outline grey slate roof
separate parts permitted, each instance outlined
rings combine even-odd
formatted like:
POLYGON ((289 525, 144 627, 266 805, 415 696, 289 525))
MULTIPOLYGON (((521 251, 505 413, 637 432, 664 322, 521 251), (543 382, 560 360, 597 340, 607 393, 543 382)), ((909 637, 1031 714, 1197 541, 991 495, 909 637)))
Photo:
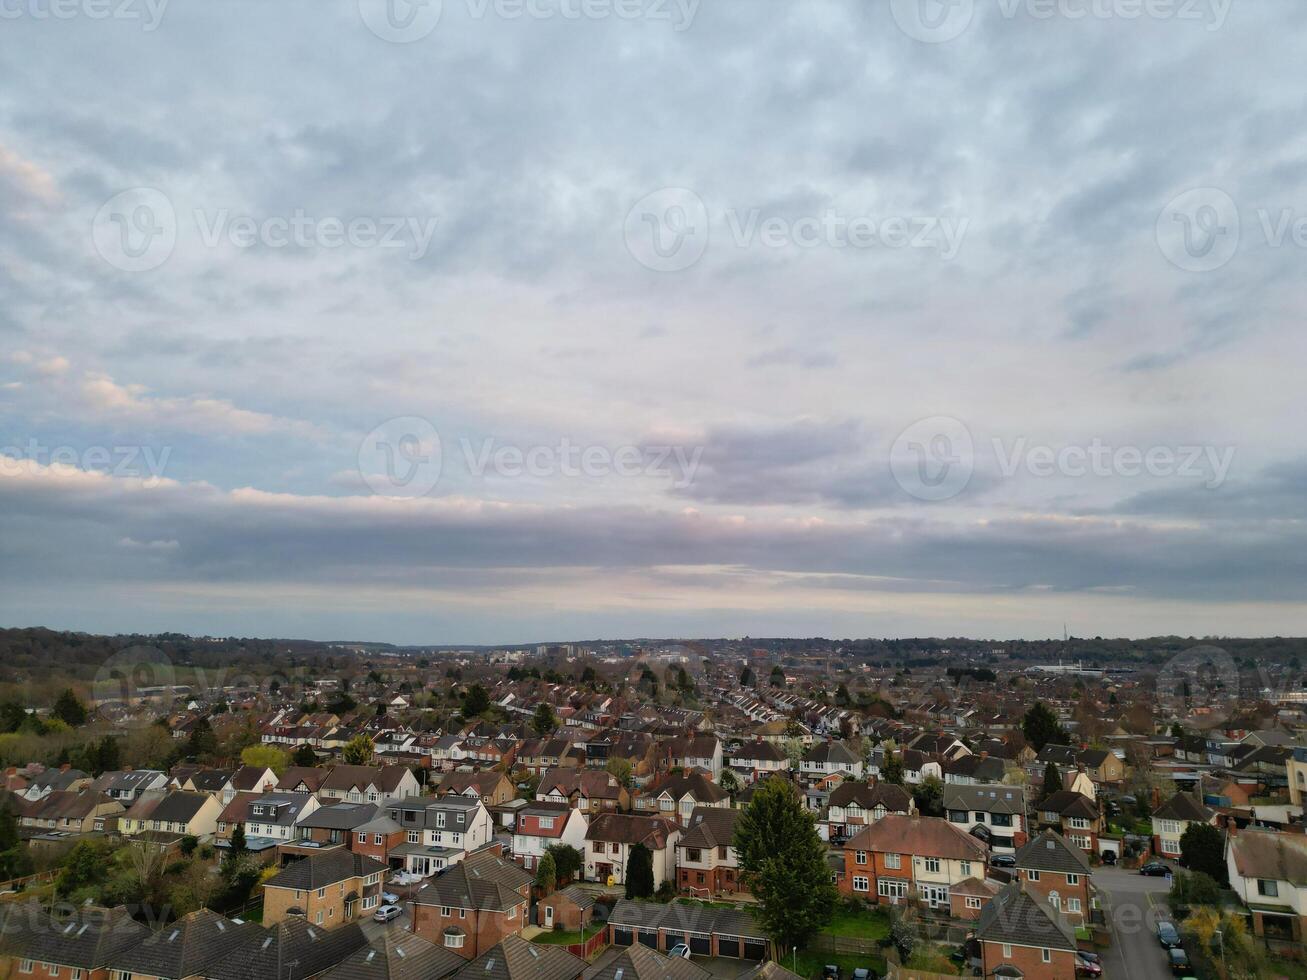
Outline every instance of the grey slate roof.
POLYGON ((265 886, 301 890, 313 890, 357 877, 364 877, 388 870, 387 865, 369 856, 345 850, 336 850, 309 856, 295 861, 266 882, 265 886))
POLYGON ((108 964, 110 968, 147 976, 170 978, 183 978, 204 974, 207 969, 236 946, 255 935, 263 935, 263 929, 253 922, 235 923, 210 910, 201 909, 153 933, 141 943, 123 950, 111 957, 108 964))
POLYGON ((351 830, 372 820, 378 812, 378 807, 371 803, 336 803, 321 807, 299 821, 299 826, 318 829, 351 830))
POLYGON ((1025 814, 1025 795, 1022 787, 999 784, 972 785, 945 784, 941 801, 945 809, 980 811, 995 813, 1025 814))
POLYGON ((20 951, 22 958, 90 970, 104 968, 113 957, 123 950, 139 942, 149 934, 147 927, 133 920, 122 906, 112 909, 83 907, 67 918, 50 918, 45 921, 51 927, 31 929, 24 935, 20 951))
POLYGON ((159 801, 150 816, 152 820, 168 822, 188 823, 211 798, 208 794, 199 792, 173 791, 159 801))
POLYGON ((690 961, 677 957, 673 958, 653 950, 640 943, 620 950, 619 955, 595 964, 584 975, 584 980, 709 980, 711 973, 690 961))
POLYGON ((1020 883, 1013 882, 1003 888, 985 907, 981 914, 976 930, 976 938, 981 941, 1064 950, 1075 950, 1077 946, 1073 930, 1048 904, 1020 883))
POLYGON ((1052 829, 1047 829, 1015 852, 1016 867, 1048 872, 1092 875, 1092 869, 1085 852, 1080 848, 1069 844, 1062 836, 1052 829))
POLYGON ((369 946, 365 946, 352 953, 343 961, 323 974, 322 980, 440 980, 465 966, 467 962, 465 958, 411 933, 388 929, 369 946))
POLYGON ((367 944, 366 936, 356 922, 328 930, 311 925, 300 917, 292 916, 239 946, 209 969, 207 976, 211 980, 302 980, 314 976, 339 963, 352 953, 367 944))
POLYGON ((507 936, 499 943, 455 974, 455 980, 574 980, 583 974, 586 962, 558 946, 537 946, 514 934, 507 936))
POLYGON ((609 924, 629 928, 651 930, 663 928, 685 932, 714 933, 756 939, 766 939, 765 933, 748 912, 727 908, 720 909, 679 903, 666 904, 624 899, 617 902, 609 917, 609 924))
POLYGON ((518 890, 533 882, 533 876, 517 865, 488 851, 471 856, 450 868, 422 887, 414 898, 416 904, 429 906, 436 905, 501 912, 527 901, 518 890))
POLYGON ((1198 800, 1192 793, 1178 792, 1171 799, 1164 803, 1153 813, 1153 817, 1172 820, 1206 822, 1212 818, 1215 812, 1198 800))

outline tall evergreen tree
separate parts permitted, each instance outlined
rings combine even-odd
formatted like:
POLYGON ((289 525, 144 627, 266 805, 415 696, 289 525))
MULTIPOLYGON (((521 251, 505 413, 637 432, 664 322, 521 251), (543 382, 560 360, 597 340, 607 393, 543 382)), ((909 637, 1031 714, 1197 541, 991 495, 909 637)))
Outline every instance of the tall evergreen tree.
POLYGON ((837 898, 826 861, 827 849, 816 830, 813 815, 804 808, 792 783, 774 776, 757 785, 750 804, 743 810, 737 822, 734 842, 742 875, 760 904, 757 919, 769 936, 785 950, 800 944, 830 920, 837 898))
POLYGON ((1046 765, 1044 772, 1040 800, 1045 799, 1053 793, 1060 791, 1062 787, 1061 773, 1055 762, 1050 760, 1046 765))
POLYGON ((52 708, 52 714, 74 728, 81 726, 86 722, 88 714, 86 706, 80 701, 71 689, 66 689, 59 695, 52 708))
POLYGON ((1026 713, 1022 722, 1022 730, 1028 744, 1037 752, 1043 749, 1048 743, 1065 743, 1069 741, 1069 737, 1059 723, 1055 714, 1042 702, 1037 701, 1026 713))
POLYGON ((655 890, 652 857, 652 853, 644 843, 637 843, 631 850, 628 857, 625 879, 625 898, 630 899, 648 898, 653 896, 655 890))
POLYGON ((551 705, 546 701, 542 701, 537 707, 532 720, 532 727, 536 734, 542 736, 552 733, 557 727, 557 720, 551 705))

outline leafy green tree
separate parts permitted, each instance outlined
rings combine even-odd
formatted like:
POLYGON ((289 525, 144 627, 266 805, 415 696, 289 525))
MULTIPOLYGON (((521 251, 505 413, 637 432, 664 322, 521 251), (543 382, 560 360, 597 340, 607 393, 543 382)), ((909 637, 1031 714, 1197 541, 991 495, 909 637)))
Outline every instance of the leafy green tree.
POLYGON ((891 749, 887 748, 884 757, 884 761, 880 768, 882 781, 900 786, 904 785, 904 770, 901 755, 891 749))
POLYGON ((351 739, 344 747, 342 751, 342 760, 345 764, 354 765, 367 765, 372 762, 374 753, 374 746, 370 738, 365 734, 360 734, 351 739))
POLYGON ((943 796, 944 784, 938 777, 931 775, 925 777, 914 791, 913 795, 918 811, 925 816, 943 816, 943 796))
POLYGON ((68 852, 56 881, 56 894, 65 899, 83 889, 101 882, 104 876, 110 853, 109 845, 104 840, 84 840, 79 842, 68 852))
POLYGON ((851 701, 851 696, 845 683, 843 681, 838 685, 835 697, 836 703, 841 706, 848 706, 851 701))
POLYGON ((279 777, 284 774, 289 765, 289 760, 284 750, 272 745, 256 745, 245 748, 241 753, 241 762, 252 767, 269 768, 279 777))
POLYGON ((238 857, 246 852, 246 839, 243 824, 237 822, 230 839, 230 849, 232 857, 238 857))
POLYGON ((545 852, 553 859, 555 868, 557 881, 562 882, 578 877, 582 869, 583 857, 580 851, 568 844, 560 843, 548 847, 545 852))
POLYGON ((1222 833, 1215 827, 1209 824, 1190 823, 1182 835, 1180 842, 1182 861, 1190 871, 1204 873, 1223 885, 1227 878, 1227 867, 1224 855, 1224 841, 1222 833))
POLYGON ((625 897, 629 899, 650 898, 655 892, 652 853, 644 843, 637 843, 631 850, 628 857, 625 878, 625 897))
POLYGON ((552 733, 557 727, 557 720, 552 707, 547 701, 542 701, 538 706, 532 720, 533 731, 538 735, 542 736, 552 733))
POLYGON ((292 756, 292 764, 303 768, 316 767, 318 759, 313 747, 307 744, 303 744, 296 749, 292 756))
POLYGON ((187 756, 194 760, 210 759, 216 754, 218 747, 217 738, 207 718, 200 718, 193 727, 187 742, 187 756))
POLYGON ((71 689, 66 689, 59 695, 52 708, 52 714, 63 721, 73 729, 86 723, 88 714, 86 706, 80 701, 71 689))
POLYGON ((773 777, 757 785, 751 801, 738 818, 734 840, 741 873, 759 904, 758 922, 782 948, 796 947, 830 921, 838 895, 830 879, 826 846, 816 831, 814 817, 804 807, 791 781, 773 777))
POLYGON ((1041 801, 1063 788, 1061 774, 1055 762, 1050 760, 1045 767, 1040 797, 1041 801))
POLYGON ((608 759, 605 768, 608 773, 614 776, 622 786, 629 788, 632 780, 633 768, 629 759, 618 756, 613 756, 608 759))
POLYGON ((769 681, 770 686, 778 688, 784 686, 785 682, 785 675, 781 666, 778 664, 773 666, 770 674, 769 681))
POLYGON ((729 769, 724 768, 718 780, 718 784, 722 790, 726 791, 730 796, 732 801, 741 788, 738 777, 729 769))
POLYGON ((1069 742, 1069 736, 1059 723, 1055 714, 1042 702, 1038 701, 1023 715, 1022 730, 1028 744, 1037 752, 1043 749, 1049 743, 1063 744, 1069 742))
POLYGON ((756 676, 754 672, 750 666, 746 664, 743 668, 739 677, 739 682, 742 687, 751 687, 755 684, 756 676))
POLYGON ((462 711, 464 718, 474 718, 479 716, 489 709, 491 703, 489 696, 484 687, 478 684, 474 684, 469 687, 463 700, 462 711))
POLYGON ((535 885, 543 890, 546 895, 552 892, 556 886, 557 876, 556 865, 553 856, 546 851, 538 863, 535 885))

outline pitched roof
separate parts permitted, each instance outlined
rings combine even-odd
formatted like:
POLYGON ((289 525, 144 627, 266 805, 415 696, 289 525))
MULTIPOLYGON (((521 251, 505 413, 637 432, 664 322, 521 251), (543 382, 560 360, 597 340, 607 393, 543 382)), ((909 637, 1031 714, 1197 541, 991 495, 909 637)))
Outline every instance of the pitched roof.
POLYGON ((387 871, 387 865, 367 855, 346 850, 334 850, 319 854, 314 854, 295 861, 265 883, 265 887, 305 890, 317 889, 354 878, 367 876, 387 871))
POLYGON ((1016 867, 1041 871, 1088 875, 1093 874, 1090 862, 1082 849, 1067 842, 1062 836, 1052 829, 1047 829, 1018 849, 1015 854, 1016 867))
POLYGON ((696 769, 687 772, 668 774, 640 793, 641 798, 656 798, 666 793, 676 801, 687 795, 698 801, 708 803, 721 802, 729 797, 729 793, 713 783, 705 772, 696 769))
POLYGON ((326 930, 310 924, 298 916, 291 916, 237 947, 209 968, 207 975, 210 980, 306 980, 341 962, 344 958, 367 944, 366 936, 357 922, 326 930))
POLYGON ((312 813, 304 817, 298 822, 300 826, 310 828, 350 830, 370 822, 377 814, 378 808, 375 804, 340 802, 320 807, 312 813))
POLYGON ((873 810, 879 805, 883 805, 887 811, 907 813, 912 807, 912 796, 904 787, 892 783, 882 782, 871 784, 854 781, 846 781, 834 789, 829 796, 829 805, 847 807, 855 802, 864 809, 873 810))
POLYGON ((298 785, 302 783, 311 791, 315 791, 321 787, 330 771, 314 767, 304 767, 292 766, 285 770, 276 787, 278 790, 291 791, 298 785))
POLYGON ((677 847, 688 847, 709 849, 714 847, 731 846, 733 838, 735 825, 741 811, 736 809, 696 806, 692 812, 688 829, 677 843, 677 847))
POLYGON ((374 939, 372 945, 362 947, 322 975, 323 980, 439 980, 457 971, 467 963, 466 959, 454 952, 443 948, 410 932, 390 929, 374 939))
POLYGON ((983 909, 976 928, 976 938, 981 941, 1065 950, 1076 950, 1077 944, 1071 927, 1038 896, 1026 888, 1023 883, 1013 882, 1003 888, 983 909))
POLYGON ((519 890, 530 885, 535 880, 529 872, 489 851, 485 851, 466 858, 422 886, 414 898, 415 903, 421 905, 437 905, 500 912, 506 911, 526 901, 519 890))
POLYGON ((915 816, 891 813, 862 830, 845 844, 845 850, 873 851, 984 861, 988 849, 983 843, 942 818, 915 816))
POLYGON ((669 838, 679 830, 675 824, 663 817, 605 812, 598 815, 590 822, 585 835, 585 840, 613 841, 628 844, 643 843, 652 850, 658 850, 666 846, 669 838))
POLYGON ((138 944, 121 951, 110 958, 108 965, 111 969, 147 976, 180 978, 204 974, 208 967, 250 937, 264 932, 258 924, 250 922, 237 923, 207 909, 200 909, 155 932, 138 944))
POLYGON ((1038 811, 1055 812, 1063 816, 1082 817, 1093 820, 1099 817, 1099 810, 1095 802, 1082 794, 1073 790, 1058 790, 1041 801, 1037 805, 1038 811))
POLYGON ((49 927, 31 929, 24 934, 21 953, 23 958, 88 970, 104 968, 112 957, 145 938, 150 933, 146 927, 132 919, 125 907, 112 908, 82 907, 66 918, 46 918, 49 927))
POLYGON ((852 766, 860 761, 856 755, 841 741, 818 742, 804 754, 801 761, 810 762, 852 766))
POLYGON ((1194 794, 1186 792, 1178 792, 1155 810, 1152 816, 1156 818, 1185 821, 1209 822, 1213 816, 1215 812, 1202 803, 1194 794))
POLYGON ((1238 873, 1245 878, 1254 878, 1289 882, 1299 886, 1307 885, 1307 836, 1264 831, 1243 831, 1229 838, 1228 845, 1238 873))
POLYGON ((942 805, 947 809, 956 809, 997 813, 1025 813, 1025 791, 1020 787, 1000 784, 967 785, 947 784, 943 788, 942 805))
POLYGON ((455 975, 456 980, 574 980, 583 974, 586 962, 558 946, 537 946, 514 934, 510 934, 455 975))
POLYGON ((584 974, 584 980, 709 980, 714 974, 688 960, 659 953, 642 944, 636 944, 621 950, 618 955, 591 966, 584 974))
POLYGON ((150 819, 168 822, 187 823, 193 819, 205 805, 213 798, 206 793, 181 791, 171 792, 161 800, 150 815, 150 819))

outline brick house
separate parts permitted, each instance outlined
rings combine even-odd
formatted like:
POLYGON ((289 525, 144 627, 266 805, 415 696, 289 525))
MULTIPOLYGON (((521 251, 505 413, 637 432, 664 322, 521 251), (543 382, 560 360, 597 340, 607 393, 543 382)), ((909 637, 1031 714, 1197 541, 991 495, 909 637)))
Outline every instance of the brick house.
POLYGON ((858 781, 848 781, 833 789, 829 796, 825 825, 828 840, 843 840, 855 834, 864 827, 891 813, 910 815, 916 812, 915 800, 907 790, 895 784, 880 782, 869 784, 858 781))
POLYGON ((1023 883, 1013 882, 1003 888, 985 907, 977 924, 975 936, 981 947, 983 972, 986 977, 1028 977, 1040 980, 1076 980, 1076 945, 1073 929, 1037 895, 1029 891, 1023 883))
POLYGON ((292 792, 313 795, 319 792, 323 783, 329 774, 329 770, 315 767, 300 767, 292 766, 287 769, 277 783, 276 790, 284 792, 292 792))
POLYGON ((291 915, 301 915, 312 925, 330 929, 353 922, 359 915, 369 913, 378 906, 387 867, 371 857, 343 850, 333 850, 324 854, 314 855, 295 861, 266 882, 263 887, 264 905, 262 922, 272 926, 291 915))
POLYGON ((150 934, 141 942, 117 953, 109 959, 109 967, 115 980, 159 980, 209 976, 209 970, 230 954, 232 949, 256 936, 263 937, 264 931, 256 922, 237 923, 207 909, 199 909, 150 934))
POLYGON ((378 814, 371 820, 355 828, 350 835, 349 849, 355 853, 366 855, 394 870, 402 869, 405 861, 394 852, 407 840, 407 832, 395 821, 385 814, 378 814))
POLYGON ((741 811, 709 807, 698 807, 693 811, 688 828, 676 844, 677 890, 687 895, 705 897, 710 895, 731 894, 747 890, 741 887, 737 856, 732 844, 735 825, 741 811))
POLYGON ((586 968, 586 962, 559 946, 535 945, 516 935, 506 935, 502 940, 483 952, 480 956, 453 976, 452 980, 579 980, 586 968))
POLYGON ((461 957, 409 932, 392 929, 357 950, 323 973, 320 980, 442 980, 466 965, 466 961, 461 957))
POLYGON ((558 928, 575 932, 591 926, 595 902, 594 896, 575 885, 571 885, 539 900, 538 907, 538 919, 540 926, 546 929, 558 928))
POLYGON ((305 856, 333 848, 352 849, 355 829, 373 820, 379 808, 374 804, 333 803, 319 808, 300 818, 296 825, 296 836, 289 842, 280 845, 279 849, 283 855, 305 856))
POLYGON ((1004 784, 970 785, 952 784, 944 788, 942 802, 948 822, 984 840, 995 853, 1011 853, 1028 841, 1026 796, 1023 788, 1004 784))
POLYGON ((503 804, 514 798, 516 794, 514 785, 503 772, 491 770, 489 771, 466 773, 457 772, 446 774, 441 780, 436 789, 436 796, 453 794, 477 798, 488 807, 503 804))
POLYGON ((890 814, 858 833, 844 845, 844 875, 836 879, 841 893, 883 904, 898 904, 914 896, 932 908, 949 908, 951 886, 973 877, 984 877, 988 852, 983 842, 941 818, 890 814))
POLYGON ((1101 812, 1095 801, 1080 793, 1070 790, 1059 790, 1046 797, 1036 805, 1040 823, 1045 826, 1051 826, 1059 831, 1063 837, 1083 850, 1096 853, 1098 849, 1098 838, 1103 829, 1101 812))
POLYGON ((469 960, 474 959, 506 937, 520 933, 527 923, 532 874, 488 851, 473 855, 425 883, 414 896, 411 906, 414 933, 469 960))
POLYGON ((150 934, 147 927, 134 921, 126 908, 121 906, 111 909, 86 906, 76 909, 69 917, 51 917, 31 903, 5 909, 5 953, 14 960, 13 974, 40 980, 61 980, 70 976, 90 980, 108 980, 112 960, 120 953, 144 940, 150 934))
POLYGON ((994 882, 987 879, 971 877, 950 887, 950 914, 954 919, 975 920, 979 918, 985 906, 999 891, 1000 886, 994 882))
POLYGON ((526 869, 533 870, 548 847, 558 844, 568 844, 584 854, 586 846, 587 818, 583 812, 562 803, 532 803, 518 809, 513 830, 513 858, 526 869))
POLYGON ((1087 921, 1092 895, 1091 882, 1092 868, 1083 850, 1067 841, 1052 829, 1047 829, 1016 852, 1015 878, 1025 883, 1029 890, 1039 895, 1055 911, 1063 914, 1072 925, 1080 925, 1087 921))
POLYGON ((291 916, 239 945, 233 946, 227 956, 221 958, 206 974, 207 980, 310 980, 321 975, 355 952, 367 948, 367 936, 356 922, 332 929, 325 929, 311 924, 298 916, 291 916))
POLYGON ((633 814, 602 813, 593 819, 585 833, 584 860, 584 874, 589 881, 624 883, 631 848, 642 843, 652 852, 653 880, 655 889, 665 881, 676 881, 676 845, 681 835, 680 827, 666 818, 633 814))
POLYGON ((563 803, 591 814, 606 811, 627 810, 631 804, 628 790, 612 775, 606 771, 564 767, 547 770, 537 786, 536 800, 542 802, 563 803))
POLYGON ((664 775, 635 797, 634 808, 637 812, 659 815, 686 824, 696 807, 715 807, 728 808, 731 804, 729 793, 717 785, 700 769, 664 775))
POLYGON ((323 800, 339 800, 351 802, 369 802, 381 804, 418 796, 422 790, 413 774, 406 766, 398 765, 368 766, 336 765, 320 785, 319 794, 323 800))
POLYGON ((400 863, 406 871, 424 876, 436 874, 464 859, 466 855, 490 843, 493 836, 493 819, 480 799, 456 794, 450 794, 436 798, 421 797, 392 803, 386 815, 403 830, 403 839, 388 851, 389 859, 400 863))

